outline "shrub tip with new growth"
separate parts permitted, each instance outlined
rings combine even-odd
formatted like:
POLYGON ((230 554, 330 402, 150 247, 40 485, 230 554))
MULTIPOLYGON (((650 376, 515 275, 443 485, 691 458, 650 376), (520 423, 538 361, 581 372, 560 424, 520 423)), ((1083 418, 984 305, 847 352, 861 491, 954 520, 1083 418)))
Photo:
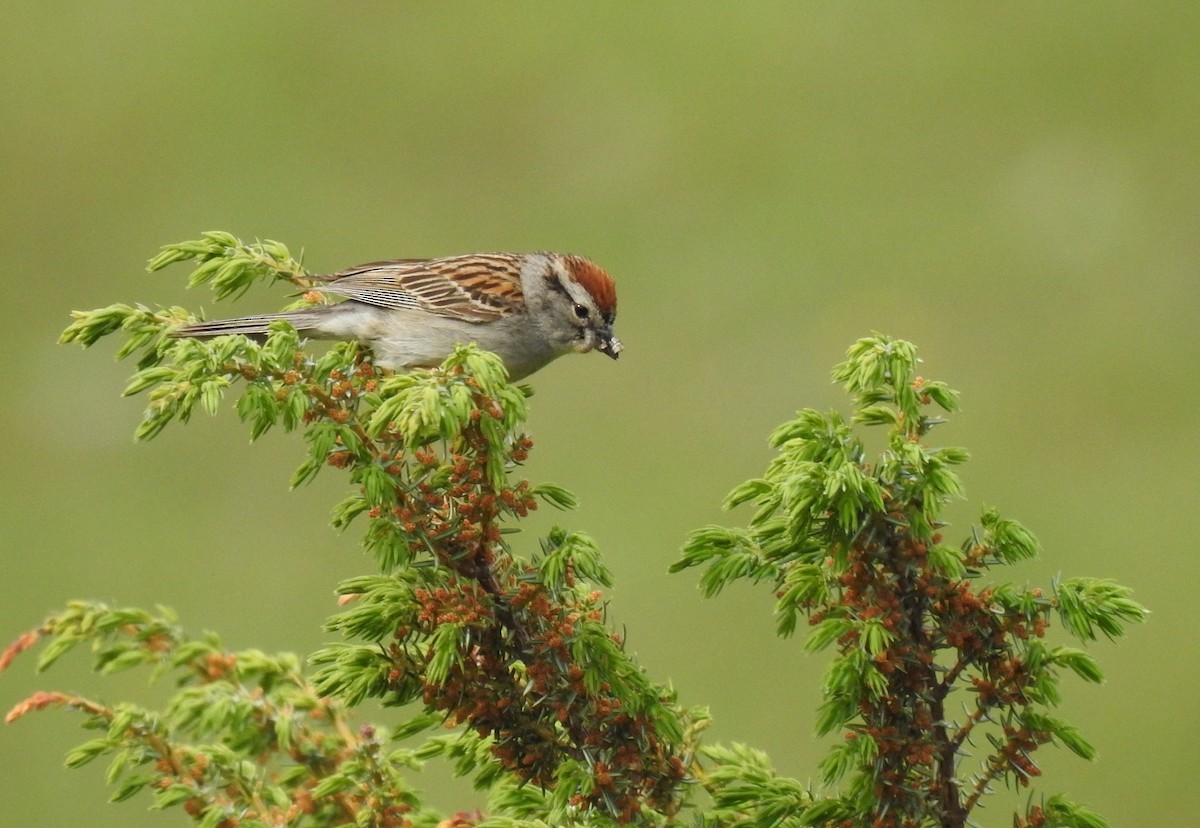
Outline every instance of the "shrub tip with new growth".
MULTIPOLYGON (((731 492, 726 505, 752 504, 756 509, 747 528, 709 527, 694 533, 674 569, 704 566, 701 585, 710 596, 737 579, 770 582, 775 590, 778 634, 789 637, 804 616, 810 627, 806 647, 811 651, 834 649, 818 718, 817 733, 844 736, 820 765, 820 779, 831 792, 792 809, 794 825, 869 825, 879 828, 965 825, 996 781, 1026 787, 1042 774, 1032 756, 1044 744, 1056 743, 1089 760, 1094 750, 1075 728, 1048 712, 1059 704, 1061 676, 1072 673, 1092 683, 1102 680, 1097 662, 1080 650, 1045 643, 1045 632, 1055 618, 1081 640, 1120 636, 1128 623, 1143 620, 1147 611, 1129 597, 1128 588, 1084 577, 1056 583, 1050 592, 1003 583, 980 586, 974 582, 998 567, 1039 555, 1036 538, 1018 523, 985 508, 979 524, 958 546, 947 543, 939 516, 945 504, 964 495, 955 467, 968 459, 965 449, 931 445, 929 432, 959 407, 957 392, 919 375, 915 348, 908 342, 877 335, 857 341, 833 375, 855 400, 853 418, 806 409, 771 435, 778 454, 761 479, 749 481, 731 492), (869 458, 858 429, 873 426, 887 428, 886 448, 878 459, 869 458), (956 717, 946 702, 952 691, 965 694, 966 713, 956 717)), ((716 790, 717 822, 778 826, 774 777, 766 777, 764 793, 729 802, 716 790)), ((1016 826, 1103 826, 1098 816, 1058 796, 1014 816, 1016 826)), ((707 755, 734 778, 762 771, 761 756, 709 749, 707 755)))

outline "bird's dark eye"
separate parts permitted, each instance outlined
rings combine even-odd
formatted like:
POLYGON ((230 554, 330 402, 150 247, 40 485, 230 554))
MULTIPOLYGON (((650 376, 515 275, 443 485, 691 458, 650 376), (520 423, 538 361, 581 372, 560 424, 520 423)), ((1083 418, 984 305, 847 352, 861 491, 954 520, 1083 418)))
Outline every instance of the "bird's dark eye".
POLYGON ((589 313, 588 308, 581 304, 575 304, 573 310, 575 316, 581 320, 585 320, 588 319, 589 313))

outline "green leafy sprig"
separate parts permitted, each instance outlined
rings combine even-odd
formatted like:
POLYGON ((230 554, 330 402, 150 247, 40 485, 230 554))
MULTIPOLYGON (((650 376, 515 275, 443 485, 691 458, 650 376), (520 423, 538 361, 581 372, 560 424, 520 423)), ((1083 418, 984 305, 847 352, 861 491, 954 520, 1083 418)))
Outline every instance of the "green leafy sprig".
MULTIPOLYGON (((748 528, 707 527, 693 534, 674 570, 702 565, 701 587, 711 597, 736 580, 768 581, 775 589, 778 634, 789 637, 803 615, 810 626, 806 649, 837 651, 826 675, 817 732, 844 736, 820 765, 820 779, 828 792, 807 798, 798 787, 768 774, 762 757, 746 750, 706 753, 717 767, 706 783, 721 808, 729 806, 731 782, 744 804, 743 819, 713 824, 781 825, 780 790, 787 793, 787 818, 797 825, 964 826, 996 781, 1025 787, 1041 774, 1032 754, 1053 742, 1088 760, 1096 753, 1075 727, 1049 713, 1061 700, 1060 679, 1068 673, 1095 684, 1103 678, 1095 659, 1079 649, 1045 644, 1045 632, 1056 617, 1079 640, 1118 636, 1147 612, 1118 584, 1083 577, 1055 583, 1050 592, 1004 583, 981 587, 974 582, 993 569, 1039 555, 1039 545, 1027 528, 986 508, 977 527, 957 547, 944 541, 940 511, 964 492, 954 468, 968 457, 963 449, 929 444, 928 433, 959 406, 957 392, 918 375, 916 349, 905 341, 876 336, 858 341, 833 373, 855 400, 853 418, 805 409, 770 437, 778 454, 762 477, 732 491, 725 506, 754 505, 748 528), (887 428, 886 449, 872 461, 857 430, 864 425, 887 428), (958 717, 946 699, 954 690, 968 695, 967 712, 958 717)), ((1017 825, 1095 828, 1100 818, 1056 795, 1016 816, 1017 825)))
POLYGON ((162 712, 127 703, 109 705, 74 694, 40 691, 14 708, 6 718, 10 723, 33 711, 57 706, 77 710, 84 716, 84 727, 100 734, 67 754, 66 765, 75 769, 100 758, 109 758, 106 780, 115 788, 111 801, 122 801, 149 790, 152 809, 181 808, 201 825, 400 825, 414 815, 419 799, 397 771, 418 764, 413 750, 387 747, 399 734, 352 726, 348 705, 321 693, 303 676, 299 659, 291 654, 269 655, 255 649, 237 652, 224 649, 215 634, 189 640, 172 615, 77 601, 17 641, 0 658, 0 670, 21 650, 46 640, 37 667, 42 671, 80 643, 91 643, 94 669, 104 675, 149 665, 155 678, 170 674, 180 688, 162 712))

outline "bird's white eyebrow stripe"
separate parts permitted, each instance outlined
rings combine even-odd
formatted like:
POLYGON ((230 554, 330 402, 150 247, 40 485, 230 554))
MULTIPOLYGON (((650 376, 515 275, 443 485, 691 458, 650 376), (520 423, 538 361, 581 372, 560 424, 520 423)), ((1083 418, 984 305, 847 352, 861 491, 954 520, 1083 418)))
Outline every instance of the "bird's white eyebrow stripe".
POLYGON ((552 269, 544 276, 544 280, 548 288, 557 292, 561 293, 569 298, 572 298, 569 291, 564 283, 563 277, 552 269))

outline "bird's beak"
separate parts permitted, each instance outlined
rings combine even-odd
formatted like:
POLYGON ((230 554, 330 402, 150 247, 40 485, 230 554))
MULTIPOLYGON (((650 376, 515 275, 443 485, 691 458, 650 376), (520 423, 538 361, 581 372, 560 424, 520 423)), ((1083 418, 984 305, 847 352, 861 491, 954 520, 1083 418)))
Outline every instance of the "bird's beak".
POLYGON ((595 349, 604 353, 614 360, 618 359, 623 347, 621 343, 612 333, 608 328, 598 332, 598 342, 595 349))

